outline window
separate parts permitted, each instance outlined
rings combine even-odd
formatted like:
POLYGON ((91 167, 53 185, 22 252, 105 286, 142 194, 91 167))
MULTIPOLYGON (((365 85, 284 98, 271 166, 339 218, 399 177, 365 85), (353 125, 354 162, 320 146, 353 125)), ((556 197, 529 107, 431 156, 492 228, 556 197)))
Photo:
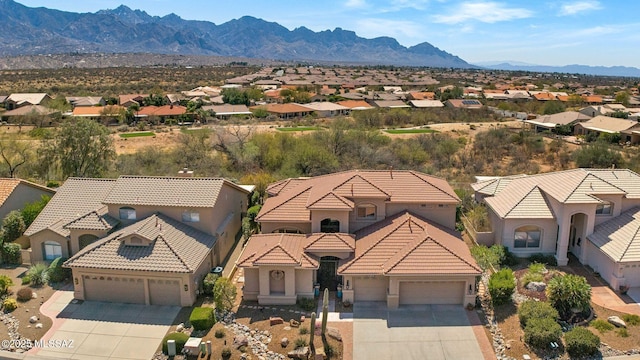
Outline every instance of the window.
POLYGON ((360 219, 368 219, 375 220, 376 218, 376 205, 366 204, 365 205, 361 205, 357 207, 357 218, 360 219))
POLYGON ((62 257, 62 249, 60 244, 54 241, 48 241, 43 244, 44 248, 44 259, 47 260, 53 260, 57 258, 62 257))
POLYGON ((136 210, 132 208, 128 207, 123 207, 119 209, 119 218, 122 220, 136 220, 136 210))
POLYGON ((515 232, 514 243, 514 248, 539 248, 541 241, 541 231, 539 227, 533 226, 522 226, 524 227, 517 228, 515 232))
POLYGON ((610 202, 603 202, 605 203, 598 204, 596 208, 596 215, 610 215, 612 214, 612 210, 613 204, 610 202))
POLYGON ((303 232, 301 230, 293 228, 280 228, 275 230, 274 229, 273 233, 280 233, 297 234, 303 234, 303 232))
POLYGON ((338 220, 328 219, 328 218, 321 221, 320 231, 324 233, 336 233, 340 231, 340 223, 338 220))
POLYGON ((182 221, 185 222, 198 222, 200 221, 199 214, 200 213, 196 212, 187 211, 182 213, 182 221))

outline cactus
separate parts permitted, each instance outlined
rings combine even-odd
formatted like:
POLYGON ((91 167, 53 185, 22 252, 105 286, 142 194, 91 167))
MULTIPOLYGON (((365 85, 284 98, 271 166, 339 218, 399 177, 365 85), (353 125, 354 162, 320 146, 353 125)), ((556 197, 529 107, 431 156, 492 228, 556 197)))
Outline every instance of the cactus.
POLYGON ((311 316, 310 327, 310 337, 309 344, 311 352, 312 355, 315 356, 315 350, 314 341, 315 333, 316 313, 312 312, 311 316))
POLYGON ((322 331, 321 333, 324 340, 324 338, 326 333, 326 329, 328 317, 329 296, 329 292, 328 288, 325 288, 323 297, 322 316, 322 331))

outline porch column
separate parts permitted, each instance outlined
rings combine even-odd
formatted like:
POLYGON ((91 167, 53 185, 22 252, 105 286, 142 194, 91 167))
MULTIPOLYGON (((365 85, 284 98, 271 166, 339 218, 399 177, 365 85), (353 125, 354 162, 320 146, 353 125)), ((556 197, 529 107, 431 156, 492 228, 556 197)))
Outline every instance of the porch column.
POLYGON ((568 262, 567 254, 568 250, 570 230, 570 217, 563 216, 559 227, 558 233, 557 247, 555 257, 557 261, 558 266, 566 266, 568 262))
POLYGON ((296 295, 295 286, 295 269, 293 268, 287 268, 284 270, 285 276, 285 296, 294 296, 296 295))
POLYGON ((259 295, 262 296, 266 296, 270 295, 270 284, 269 269, 266 269, 260 266, 259 271, 259 295))

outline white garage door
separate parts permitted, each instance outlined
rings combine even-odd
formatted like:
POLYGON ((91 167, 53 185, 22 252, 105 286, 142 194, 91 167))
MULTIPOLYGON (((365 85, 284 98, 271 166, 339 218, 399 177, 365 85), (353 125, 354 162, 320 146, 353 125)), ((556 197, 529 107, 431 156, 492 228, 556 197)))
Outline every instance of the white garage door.
POLYGON ((175 280, 157 280, 149 279, 149 287, 150 301, 151 305, 180 305, 180 285, 179 281, 175 280))
POLYGON ((464 293, 464 282, 436 282, 404 281, 400 282, 399 299, 400 304, 462 304, 464 293))
POLYGON ((629 267, 625 267, 623 270, 627 285, 631 286, 632 287, 640 287, 640 264, 630 264, 629 267))
POLYGON ((377 277, 356 277, 354 287, 354 301, 386 301, 388 282, 388 278, 382 276, 377 277))
POLYGON ((145 304, 144 283, 143 279, 122 277, 102 276, 96 276, 84 275, 83 281, 85 296, 85 300, 113 302, 141 304, 145 304))

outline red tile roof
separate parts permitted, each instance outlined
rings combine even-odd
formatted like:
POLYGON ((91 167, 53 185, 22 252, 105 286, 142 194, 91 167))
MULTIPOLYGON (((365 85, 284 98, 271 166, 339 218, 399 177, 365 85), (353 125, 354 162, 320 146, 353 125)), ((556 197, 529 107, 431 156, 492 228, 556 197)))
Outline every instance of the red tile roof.
POLYGON ((304 268, 317 269, 319 265, 318 261, 313 257, 304 253, 304 248, 309 242, 308 236, 301 234, 258 234, 251 237, 236 264, 239 267, 249 267, 270 265, 291 266, 304 268))

